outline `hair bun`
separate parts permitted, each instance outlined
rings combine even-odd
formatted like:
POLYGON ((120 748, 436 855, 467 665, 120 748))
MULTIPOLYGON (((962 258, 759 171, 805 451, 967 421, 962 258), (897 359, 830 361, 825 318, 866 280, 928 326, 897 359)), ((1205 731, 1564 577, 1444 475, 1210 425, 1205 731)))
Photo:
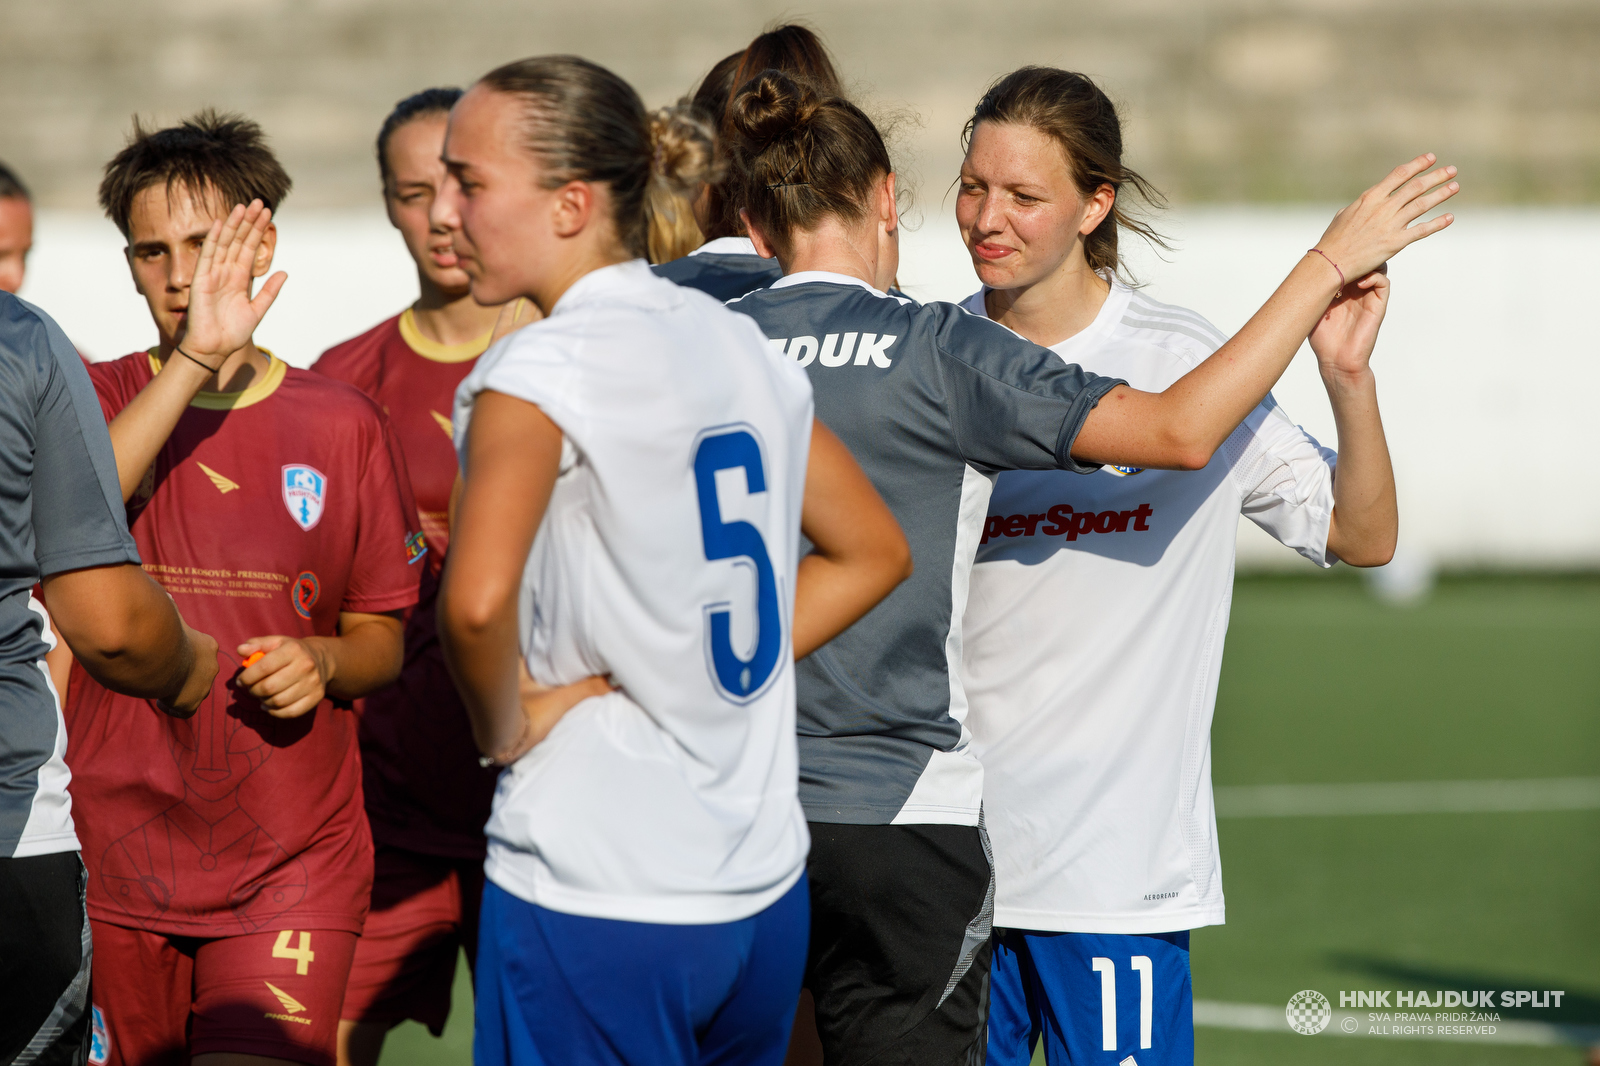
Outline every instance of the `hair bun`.
POLYGON ((815 109, 816 100, 813 92, 783 72, 769 69, 758 74, 740 89, 730 108, 730 122, 737 136, 755 150, 794 134, 802 127, 815 109))
POLYGON ((715 179, 714 170, 717 164, 714 132, 711 124, 702 113, 686 100, 674 105, 657 109, 649 115, 649 130, 652 149, 651 177, 676 195, 692 196, 700 184, 715 179))

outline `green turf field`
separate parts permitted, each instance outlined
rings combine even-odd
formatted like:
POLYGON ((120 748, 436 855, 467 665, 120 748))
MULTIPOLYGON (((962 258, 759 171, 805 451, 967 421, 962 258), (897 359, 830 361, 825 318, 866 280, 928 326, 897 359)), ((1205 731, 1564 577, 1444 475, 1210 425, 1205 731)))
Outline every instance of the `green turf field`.
MULTIPOLYGON (((1340 568, 1323 576, 1242 579, 1238 582, 1214 733, 1214 778, 1219 786, 1600 777, 1600 577, 1446 579, 1421 606, 1394 609, 1374 601, 1354 577, 1340 568)), ((1502 1011, 1502 1018, 1600 1025, 1600 811, 1592 810, 1222 819, 1220 825, 1229 924, 1196 932, 1192 946, 1196 1000, 1281 1007, 1300 989, 1317 989, 1335 1000, 1340 989, 1564 989, 1563 1009, 1502 1011)), ((1200 1027, 1196 1058, 1205 1064, 1284 1064, 1581 1064, 1579 1048, 1293 1034, 1200 1027)), ((469 1062, 470 994, 464 972, 457 979, 457 1010, 442 1041, 411 1023, 390 1035, 385 1066, 469 1062)))

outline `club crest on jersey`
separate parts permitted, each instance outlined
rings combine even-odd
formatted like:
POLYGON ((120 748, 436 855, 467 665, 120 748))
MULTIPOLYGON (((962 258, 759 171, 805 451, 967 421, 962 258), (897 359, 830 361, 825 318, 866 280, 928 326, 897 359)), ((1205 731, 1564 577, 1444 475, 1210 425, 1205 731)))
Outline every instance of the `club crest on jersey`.
POLYGON ((1123 477, 1136 475, 1143 472, 1145 468, 1141 468, 1129 466, 1109 465, 1104 465, 1101 469, 1108 473, 1118 477, 1123 477))
POLYGON ((327 488, 327 477, 314 468, 303 464, 292 464, 282 467, 282 486, 284 503, 291 517, 303 530, 308 531, 316 526, 323 514, 327 488))

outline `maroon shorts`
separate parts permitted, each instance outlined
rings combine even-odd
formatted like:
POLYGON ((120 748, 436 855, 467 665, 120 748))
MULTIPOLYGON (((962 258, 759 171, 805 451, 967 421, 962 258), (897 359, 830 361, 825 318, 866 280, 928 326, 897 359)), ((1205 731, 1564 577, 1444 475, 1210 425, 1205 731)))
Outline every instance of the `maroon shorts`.
POLYGON ((449 1011, 459 949, 466 949, 470 965, 476 955, 478 918, 484 879, 481 860, 445 859, 381 845, 377 846, 371 909, 357 947, 344 1001, 343 1018, 350 1021, 395 1024, 411 1018, 427 1026, 436 1036, 442 1033, 449 1011))
POLYGON ((216 1052, 248 1053, 322 1066, 334 1066, 341 1003, 358 937, 354 933, 331 930, 281 930, 212 939, 164 935, 91 920, 93 955, 92 995, 98 1032, 103 1032, 105 1046, 90 1061, 121 1066, 181 1066, 193 1056, 216 1052))

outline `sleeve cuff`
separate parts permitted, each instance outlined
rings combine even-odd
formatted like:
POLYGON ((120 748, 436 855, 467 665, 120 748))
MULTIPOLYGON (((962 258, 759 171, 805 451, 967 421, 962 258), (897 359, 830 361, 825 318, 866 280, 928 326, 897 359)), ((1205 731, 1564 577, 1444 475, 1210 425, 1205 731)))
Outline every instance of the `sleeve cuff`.
POLYGON ((1079 392, 1061 426, 1055 451, 1056 462, 1059 469, 1081 474, 1095 473, 1103 464, 1082 462, 1070 456, 1071 449, 1088 416, 1102 398, 1117 386, 1128 384, 1124 379, 1095 377, 1079 392))
POLYGON ((379 595, 356 597, 347 597, 340 605, 341 611, 375 614, 406 609, 419 603, 419 589, 413 588, 405 591, 379 595))
POLYGON ((49 553, 37 557, 37 564, 41 578, 72 571, 104 566, 125 564, 142 565, 142 561, 134 547, 130 543, 93 549, 75 549, 69 552, 49 553))

